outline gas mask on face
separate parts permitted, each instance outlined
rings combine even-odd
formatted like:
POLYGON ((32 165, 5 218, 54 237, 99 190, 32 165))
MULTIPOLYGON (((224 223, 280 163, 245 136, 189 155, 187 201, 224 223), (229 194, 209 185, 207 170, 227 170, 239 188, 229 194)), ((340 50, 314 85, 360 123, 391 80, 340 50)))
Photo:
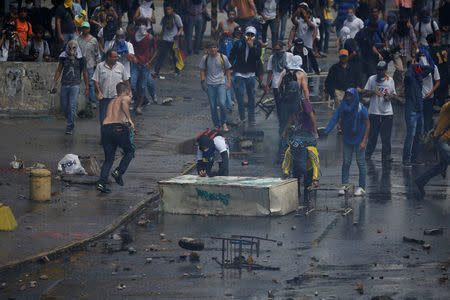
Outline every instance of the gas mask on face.
POLYGON ((73 60, 75 59, 75 55, 77 47, 77 45, 76 41, 73 40, 68 43, 68 55, 71 60, 73 60))
POLYGON ((352 13, 347 15, 347 20, 351 22, 352 21, 355 19, 355 15, 352 13))

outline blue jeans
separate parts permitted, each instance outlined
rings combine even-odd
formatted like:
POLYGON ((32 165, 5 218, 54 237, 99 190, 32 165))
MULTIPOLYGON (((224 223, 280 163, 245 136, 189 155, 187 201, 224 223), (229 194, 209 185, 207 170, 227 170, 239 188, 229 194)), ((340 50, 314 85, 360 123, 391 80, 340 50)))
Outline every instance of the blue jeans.
POLYGON ((236 97, 237 99, 240 118, 241 121, 245 119, 245 102, 244 104, 245 91, 247 91, 248 101, 248 117, 249 121, 255 121, 255 95, 256 79, 254 76, 249 78, 245 78, 240 76, 235 76, 236 90, 236 97))
POLYGON ((328 52, 329 44, 329 40, 331 28, 332 23, 331 20, 323 20, 320 26, 320 35, 319 50, 321 51, 328 52))
POLYGON ((448 141, 439 140, 437 147, 439 152, 439 160, 438 164, 437 164, 426 171, 418 177, 416 181, 419 185, 423 186, 432 178, 437 175, 445 173, 449 164, 450 164, 450 146, 448 141))
POLYGON ((266 43, 267 41, 267 31, 269 26, 270 26, 272 42, 272 48, 278 40, 278 35, 279 25, 276 19, 272 19, 274 20, 268 20, 263 24, 262 29, 262 39, 263 43, 266 43))
POLYGON ((94 81, 92 78, 92 77, 94 73, 94 68, 89 68, 87 69, 88 75, 89 93, 89 103, 94 104, 96 103, 96 97, 94 81))
POLYGON ((137 92, 139 96, 145 96, 146 94, 147 81, 148 77, 148 73, 150 73, 146 67, 142 65, 133 63, 131 65, 131 70, 130 85, 133 92, 133 94, 137 92))
POLYGON ((342 177, 342 184, 349 184, 349 172, 352 160, 352 155, 354 151, 356 154, 356 161, 358 166, 359 172, 359 187, 365 189, 366 185, 366 173, 365 150, 359 150, 359 145, 353 146, 343 142, 343 154, 342 177))
POLYGON ((80 85, 76 85, 72 86, 63 85, 61 88, 60 101, 61 110, 66 118, 67 120, 67 130, 73 130, 74 126, 75 117, 77 109, 77 102, 80 91, 80 85))
MULTIPOLYGON (((233 78, 232 77, 231 82, 230 89, 226 90, 226 107, 228 110, 232 110, 233 108, 233 102, 235 101, 235 97, 234 88, 233 78)), ((225 76, 226 84, 228 83, 228 78, 226 77, 225 76)))
POLYGON ((197 52, 200 50, 201 43, 202 37, 203 20, 202 15, 192 16, 191 14, 189 17, 188 15, 188 20, 186 33, 187 47, 188 53, 192 53, 192 51, 197 52), (195 29, 195 39, 194 48, 192 42, 194 27, 195 29))
POLYGON ((118 146, 123 149, 124 154, 117 169, 120 174, 124 174, 134 156, 134 148, 130 138, 130 129, 126 125, 115 123, 111 124, 101 125, 101 136, 105 157, 101 170, 101 173, 99 183, 103 184, 107 184, 110 171, 114 162, 115 157, 115 153, 118 146))
POLYGON ((424 125, 422 112, 418 112, 407 110, 405 110, 405 119, 407 130, 405 139, 404 143, 403 154, 402 160, 404 163, 412 161, 416 161, 419 150, 420 140, 419 142, 419 137, 423 132, 424 125))
POLYGON ((287 21, 288 15, 287 17, 287 12, 281 14, 280 25, 279 40, 283 41, 285 37, 286 27, 287 21))
POLYGON ((207 91, 209 100, 212 119, 215 127, 219 127, 227 122, 225 102, 225 98, 226 90, 225 84, 217 84, 213 85, 208 85, 207 91), (217 110, 217 106, 221 107, 220 108, 220 121, 219 119, 217 110))
POLYGON ((109 104, 112 99, 113 98, 102 98, 99 103, 98 112, 99 110, 99 119, 100 125, 102 125, 104 120, 106 117, 107 113, 107 109, 109 104))

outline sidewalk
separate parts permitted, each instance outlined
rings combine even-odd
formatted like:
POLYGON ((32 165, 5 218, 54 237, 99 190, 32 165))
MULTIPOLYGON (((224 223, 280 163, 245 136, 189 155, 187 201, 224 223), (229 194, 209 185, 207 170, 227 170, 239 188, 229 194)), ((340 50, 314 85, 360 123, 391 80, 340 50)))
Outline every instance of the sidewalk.
MULTIPOLYGON (((95 155, 100 165, 103 159, 103 150, 99 144, 100 134, 98 119, 83 120, 77 119, 73 137, 64 134, 65 121, 57 118, 35 119, 0 119, 0 135, 3 141, 3 150, 0 154, 0 201, 11 208, 19 225, 15 232, 0 232, 0 239, 2 246, 0 252, 0 271, 9 265, 22 261, 49 255, 49 251, 88 241, 98 235, 112 230, 146 203, 157 200, 156 184, 158 180, 170 178, 180 174, 195 157, 190 154, 178 154, 178 145, 187 140, 192 138, 207 125, 211 124, 208 104, 206 96, 199 88, 199 76, 196 67, 201 56, 191 56, 186 61, 187 67, 178 78, 166 75, 167 80, 156 80, 156 91, 160 101, 166 97, 174 97, 173 106, 152 105, 144 109, 144 115, 134 119, 137 129, 135 140, 137 147, 135 159, 131 162, 129 170, 124 177, 125 186, 121 187, 111 183, 112 193, 108 195, 99 194, 93 185, 68 184, 55 178, 57 162, 67 153, 95 155), (52 172, 52 199, 47 203, 36 203, 29 200, 29 179, 26 170, 16 171, 8 169, 14 154, 24 160, 26 168, 37 162, 45 164, 52 172)), ((121 157, 119 149, 116 156, 116 165, 121 157)))

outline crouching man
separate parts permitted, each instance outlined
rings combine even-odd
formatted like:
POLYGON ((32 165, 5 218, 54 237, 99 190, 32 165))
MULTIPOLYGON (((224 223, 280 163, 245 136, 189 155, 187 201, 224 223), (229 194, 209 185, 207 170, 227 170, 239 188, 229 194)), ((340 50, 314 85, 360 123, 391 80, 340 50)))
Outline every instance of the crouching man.
POLYGON ((131 91, 129 87, 126 83, 121 82, 117 84, 116 89, 118 96, 111 100, 107 108, 106 118, 104 120, 101 127, 101 139, 105 154, 105 158, 101 170, 100 178, 97 185, 97 190, 103 193, 111 192, 107 185, 109 174, 114 162, 116 149, 120 147, 124 153, 119 165, 111 174, 117 184, 124 186, 122 176, 126 171, 130 163, 134 156, 135 147, 132 140, 134 128, 134 124, 131 119, 129 110, 129 106, 131 102, 131 91))
POLYGON ((217 176, 229 176, 229 148, 224 137, 216 130, 206 130, 202 132, 197 136, 198 149, 197 152, 197 169, 198 173, 201 177, 210 176, 208 177, 217 176), (218 160, 219 168, 220 169, 216 172, 211 171, 218 153, 220 156, 218 160))

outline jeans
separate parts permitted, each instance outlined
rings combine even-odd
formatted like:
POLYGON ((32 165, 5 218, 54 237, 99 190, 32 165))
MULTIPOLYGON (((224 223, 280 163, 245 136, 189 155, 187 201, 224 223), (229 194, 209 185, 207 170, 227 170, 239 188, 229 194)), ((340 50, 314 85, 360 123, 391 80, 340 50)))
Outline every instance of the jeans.
POLYGON ((439 152, 439 162, 419 176, 416 181, 418 185, 425 186, 429 180, 437 175, 441 174, 445 174, 447 168, 450 163, 450 146, 448 141, 439 140, 437 147, 439 152))
POLYGON ((219 127, 227 122, 225 102, 225 98, 226 90, 225 84, 215 84, 213 85, 208 85, 207 93, 209 98, 211 114, 213 123, 215 127, 219 127), (220 108, 220 121, 219 119, 217 110, 217 106, 221 107, 220 108))
POLYGON ((255 97, 256 77, 245 78, 240 76, 236 76, 235 80, 236 86, 236 96, 238 104, 239 114, 241 122, 245 119, 245 102, 244 104, 245 91, 247 91, 248 101, 248 117, 249 121, 255 121, 255 97))
POLYGON ((188 53, 192 53, 192 51, 197 52, 200 50, 201 43, 202 37, 203 19, 201 13, 200 15, 194 16, 190 15, 187 17, 188 21, 186 31, 187 49, 188 53), (195 29, 195 39, 194 48, 192 42, 194 27, 195 29))
POLYGON ((423 115, 424 129, 426 132, 430 131, 433 127, 433 112, 434 98, 428 98, 423 100, 423 115))
POLYGON ((322 20, 322 22, 320 25, 320 36, 319 49, 320 51, 324 51, 326 53, 328 52, 329 44, 329 39, 331 30, 331 26, 332 24, 331 20, 322 20))
POLYGON ((279 24, 277 21, 277 19, 271 19, 273 20, 268 20, 263 24, 262 29, 262 39, 263 43, 266 43, 267 41, 267 30, 270 25, 272 43, 272 47, 274 47, 275 44, 278 40, 278 36, 279 24))
POLYGON ((114 162, 115 157, 115 153, 118 145, 123 150, 124 154, 117 169, 120 174, 124 174, 134 156, 134 148, 131 142, 130 135, 130 130, 127 126, 123 124, 114 123, 110 124, 102 125, 101 130, 101 136, 105 157, 101 170, 99 184, 106 184, 108 181, 109 173, 111 169, 114 162))
POLYGON ((391 152, 391 136, 393 121, 393 115, 381 115, 369 114, 370 125, 370 129, 366 151, 366 157, 370 158, 374 152, 378 139, 378 135, 380 135, 382 144, 382 161, 390 160, 391 152))
MULTIPOLYGON (((230 89, 226 90, 226 98, 225 105, 228 110, 232 110, 233 108, 233 102, 235 101, 235 97, 234 88, 233 78, 231 78, 231 82, 230 89)), ((226 84, 228 83, 228 78, 226 77, 225 76, 226 84)))
POLYGON ((422 112, 418 112, 407 110, 405 110, 405 119, 407 131, 404 143, 402 162, 404 163, 412 161, 416 161, 419 151, 419 146, 420 144, 419 137, 423 132, 423 117, 422 112))
POLYGON ((139 96, 145 96, 146 94, 147 81, 148 77, 148 73, 150 73, 146 67, 140 64, 131 63, 131 68, 130 85, 133 92, 134 93, 136 93, 136 91, 139 96))
POLYGON ((102 125, 104 120, 106 117, 107 113, 107 109, 109 104, 112 99, 113 98, 104 98, 100 100, 99 105, 99 117, 100 125, 102 125))
POLYGON ((349 145, 344 142, 343 145, 343 154, 342 177, 342 184, 349 184, 349 172, 352 160, 352 155, 354 151, 356 154, 356 161, 358 166, 359 172, 359 187, 365 189, 366 185, 366 173, 365 150, 359 150, 359 145, 349 145))
POLYGON ((89 68, 87 69, 88 75, 89 93, 89 103, 94 104, 96 103, 96 97, 94 81, 92 78, 92 77, 94 73, 94 68, 89 68))
POLYGON ((288 15, 287 17, 287 12, 283 13, 282 13, 280 17, 280 30, 278 38, 279 40, 283 41, 285 37, 286 27, 287 21, 288 15))
POLYGON ((173 43, 175 42, 171 42, 163 40, 159 41, 159 51, 155 67, 155 74, 159 74, 160 69, 168 53, 172 56, 172 60, 175 72, 179 74, 179 70, 176 67, 176 60, 177 62, 173 48, 173 43))
POLYGON ((64 84, 61 88, 60 101, 61 110, 66 118, 67 120, 67 131, 74 129, 74 124, 77 108, 77 102, 80 91, 80 85, 69 86, 64 84))

